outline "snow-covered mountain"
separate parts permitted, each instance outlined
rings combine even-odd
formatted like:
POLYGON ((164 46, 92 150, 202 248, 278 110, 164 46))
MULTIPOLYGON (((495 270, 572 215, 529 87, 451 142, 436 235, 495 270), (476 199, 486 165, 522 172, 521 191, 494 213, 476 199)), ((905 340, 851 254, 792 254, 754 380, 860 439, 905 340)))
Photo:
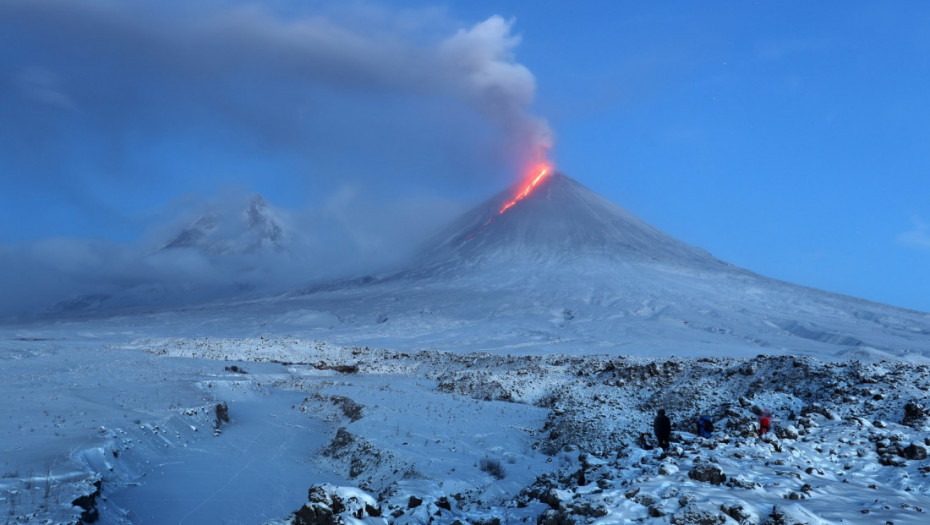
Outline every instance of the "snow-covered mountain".
POLYGON ((286 249, 287 232, 281 220, 271 208, 262 196, 256 195, 251 198, 246 206, 242 210, 221 209, 208 211, 193 221, 170 239, 158 250, 168 250, 176 248, 196 248, 215 255, 250 253, 260 253, 264 251, 281 251, 286 249))
POLYGON ((691 267, 725 269, 726 265, 706 252, 675 239, 610 202, 563 174, 556 172, 541 181, 534 190, 505 212, 501 212, 502 205, 511 199, 515 189, 503 191, 460 217, 427 243, 418 258, 419 265, 454 264, 460 268, 482 261, 512 263, 560 263, 570 272, 573 265, 591 260, 642 263, 655 263, 691 267))
POLYGON ((520 188, 510 188, 469 211, 424 245, 418 256, 402 271, 302 290, 272 307, 315 313, 299 319, 271 316, 270 322, 287 319, 291 329, 306 328, 310 333, 347 343, 419 348, 432 347, 491 351, 578 352, 696 355, 743 355, 754 352, 810 354, 830 358, 930 355, 930 315, 773 280, 720 261, 708 253, 669 236, 561 174, 554 174, 503 214, 499 210, 520 188))
MULTIPOLYGON (((672 238, 564 175, 555 172, 504 213, 499 211, 522 188, 512 187, 462 215, 428 241, 403 269, 341 281, 328 281, 280 295, 246 296, 184 307, 184 315, 167 324, 149 302, 148 314, 137 316, 137 326, 148 335, 199 335, 219 317, 237 319, 233 333, 210 333, 205 335, 251 336, 259 332, 286 333, 344 344, 415 350, 433 348, 463 351, 542 353, 591 353, 694 356, 707 355, 806 354, 828 359, 930 358, 930 315, 769 279, 719 260, 703 250, 672 238)), ((217 222, 206 214, 167 245, 196 248, 196 253, 233 253, 252 258, 277 252, 287 234, 263 200, 256 198, 241 217, 217 222)), ((102 309, 93 322, 105 326, 108 314, 102 309)), ((157 254, 188 253, 168 246, 157 254)), ((219 260, 229 255, 210 255, 219 260)))

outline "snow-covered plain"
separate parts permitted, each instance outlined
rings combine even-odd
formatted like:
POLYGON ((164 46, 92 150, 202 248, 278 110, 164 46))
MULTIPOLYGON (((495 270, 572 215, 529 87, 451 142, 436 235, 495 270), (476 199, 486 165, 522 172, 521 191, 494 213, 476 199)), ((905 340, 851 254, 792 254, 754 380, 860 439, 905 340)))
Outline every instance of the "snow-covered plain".
POLYGON ((930 388, 930 315, 765 279, 669 237, 558 174, 502 216, 495 213, 512 192, 491 198, 429 242, 412 266, 357 280, 318 284, 285 295, 245 297, 176 309, 144 308, 63 313, 0 325, 0 378, 6 400, 0 413, 0 517, 11 523, 327 523, 334 517, 346 523, 927 523, 930 505, 928 392, 930 388), (643 443, 657 408, 665 408, 673 418, 674 443, 667 455, 643 443), (775 415, 775 431, 759 439, 752 430, 757 413, 765 408, 775 415), (699 414, 713 417, 718 431, 709 440, 692 435, 699 414))

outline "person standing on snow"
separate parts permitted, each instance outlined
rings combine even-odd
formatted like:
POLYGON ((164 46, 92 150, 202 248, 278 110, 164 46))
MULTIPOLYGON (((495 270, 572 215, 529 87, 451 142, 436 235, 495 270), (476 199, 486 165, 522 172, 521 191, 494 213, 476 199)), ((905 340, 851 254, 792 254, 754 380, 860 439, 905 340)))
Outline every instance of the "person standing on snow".
POLYGON ((667 450, 670 445, 670 441, 671 425, 670 420, 666 415, 664 409, 658 409, 656 417, 654 421, 654 432, 660 446, 663 450, 667 450))
POLYGON ((761 437, 765 434, 771 430, 771 413, 767 408, 759 417, 759 437, 761 437))
POLYGON ((697 435, 698 435, 704 438, 710 438, 714 429, 713 424, 709 416, 700 416, 697 423, 697 435))

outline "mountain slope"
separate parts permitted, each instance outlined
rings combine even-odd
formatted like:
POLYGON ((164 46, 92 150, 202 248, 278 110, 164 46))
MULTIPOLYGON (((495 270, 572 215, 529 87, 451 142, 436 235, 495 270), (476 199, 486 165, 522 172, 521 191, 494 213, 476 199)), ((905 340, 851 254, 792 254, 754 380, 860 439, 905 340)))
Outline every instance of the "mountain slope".
MULTIPOLYGON (((344 322, 330 323, 320 334, 343 342, 398 347, 446 347, 460 350, 601 352, 658 355, 754 355, 758 353, 809 353, 829 358, 905 356, 930 356, 930 315, 825 292, 766 278, 717 260, 706 252, 670 237, 561 174, 555 174, 503 214, 498 211, 517 191, 508 189, 465 214, 428 242, 406 270, 379 279, 371 278, 327 285, 297 294, 291 300, 312 311, 326 311, 344 322)), ((318 316, 306 326, 315 331, 318 316)))
POLYGON ((419 259, 425 263, 462 262, 495 259, 520 259, 574 261, 590 257, 626 261, 649 261, 682 266, 720 268, 727 266, 703 250, 688 245, 664 233, 598 195, 561 173, 554 173, 545 179, 526 197, 505 212, 500 212, 502 205, 516 193, 516 187, 502 192, 463 215, 425 245, 419 259))
MULTIPOLYGON (((930 362, 930 314, 915 312, 773 280, 719 261, 704 251, 674 239, 562 175, 555 174, 501 215, 500 210, 516 191, 503 192, 459 218, 424 246, 402 271, 321 284, 281 295, 241 297, 143 315, 139 310, 120 312, 134 315, 138 335, 250 337, 256 334, 285 334, 337 343, 407 350, 442 349, 459 352, 605 354, 657 356, 753 356, 759 354, 806 354, 825 359, 908 359, 930 362)), ((108 326, 103 312, 94 317, 94 330, 108 326)))

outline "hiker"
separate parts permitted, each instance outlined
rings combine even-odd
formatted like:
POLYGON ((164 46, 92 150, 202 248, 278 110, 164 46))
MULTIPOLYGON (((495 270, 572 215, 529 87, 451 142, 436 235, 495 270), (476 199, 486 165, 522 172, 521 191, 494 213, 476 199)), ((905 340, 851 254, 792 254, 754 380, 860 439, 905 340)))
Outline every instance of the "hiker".
POLYGON ((665 451, 667 451, 670 445, 669 440, 670 440, 671 426, 670 419, 667 417, 664 409, 658 409, 656 417, 654 421, 654 432, 660 447, 665 451))
POLYGON ((708 416, 704 415, 705 416, 700 416, 697 422, 697 435, 698 435, 704 438, 710 438, 714 429, 713 424, 711 420, 708 416))
POLYGON ((766 409, 759 417, 759 437, 761 437, 765 434, 771 430, 771 414, 770 410, 766 409))

